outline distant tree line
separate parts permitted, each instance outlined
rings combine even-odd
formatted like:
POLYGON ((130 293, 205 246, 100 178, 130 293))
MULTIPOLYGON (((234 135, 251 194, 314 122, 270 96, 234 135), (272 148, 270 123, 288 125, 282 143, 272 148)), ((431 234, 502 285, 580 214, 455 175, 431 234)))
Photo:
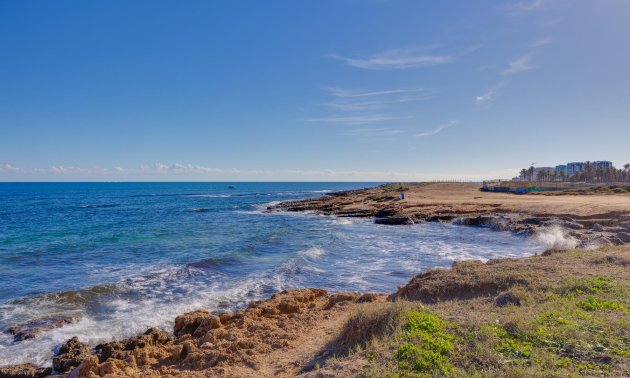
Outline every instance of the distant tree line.
POLYGON ((531 181, 548 182, 576 182, 599 183, 630 182, 630 164, 625 164, 622 168, 618 169, 613 167, 605 167, 593 164, 592 162, 587 161, 584 166, 584 170, 570 175, 563 171, 553 170, 555 171, 548 171, 544 170, 536 171, 534 167, 525 168, 520 171, 520 177, 525 180, 531 181))

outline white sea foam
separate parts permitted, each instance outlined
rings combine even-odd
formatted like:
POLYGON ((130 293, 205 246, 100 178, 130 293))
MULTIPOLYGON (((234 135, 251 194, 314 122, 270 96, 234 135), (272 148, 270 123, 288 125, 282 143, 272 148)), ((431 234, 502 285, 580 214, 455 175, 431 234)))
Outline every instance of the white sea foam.
POLYGON ((306 250, 299 252, 299 255, 304 256, 304 257, 315 258, 323 256, 326 252, 323 248, 315 246, 310 248, 306 250))
POLYGON ((141 333, 154 326, 171 331, 175 317, 183 313, 201 308, 210 310, 225 309, 233 310, 246 304, 251 300, 260 299, 266 294, 284 289, 284 279, 275 273, 260 276, 253 275, 238 281, 233 281, 226 285, 219 277, 211 283, 206 285, 183 278, 181 269, 169 269, 151 277, 139 277, 125 281, 126 289, 138 292, 140 297, 117 297, 103 300, 99 306, 107 312, 96 319, 83 311, 79 321, 47 332, 37 338, 16 343, 12 343, 12 336, 0 333, 0 366, 29 362, 42 366, 50 366, 52 356, 58 346, 73 336, 78 336, 80 340, 94 346, 101 343, 124 338, 141 333))
MULTIPOLYGON (((357 220, 350 218, 317 217, 321 222, 305 224, 314 233, 309 235, 307 249, 301 240, 297 252, 274 255, 264 250, 266 254, 254 255, 250 265, 264 261, 265 268, 248 270, 246 275, 226 273, 219 269, 206 269, 193 266, 153 266, 153 271, 122 279, 115 294, 106 294, 78 310, 82 316, 78 322, 47 332, 37 339, 14 343, 9 335, 0 335, 0 365, 30 362, 40 365, 49 365, 54 348, 74 335, 93 346, 98 343, 124 338, 143 332, 150 327, 155 326, 171 331, 176 315, 201 308, 212 310, 233 310, 246 305, 249 301, 263 298, 276 291, 299 287, 320 287, 333 291, 392 292, 397 285, 403 284, 415 273, 438 266, 449 266, 454 260, 469 259, 483 259, 532 254, 542 249, 538 243, 530 243, 506 233, 430 223, 397 228, 377 228, 368 220, 357 220), (337 221, 347 221, 343 227, 332 227, 337 221)), ((5 316, 11 319, 35 317, 55 312, 55 304, 43 301, 26 306, 0 307, 0 317, 5 316)), ((288 233, 287 240, 274 240, 281 247, 298 237, 297 233, 288 233)), ((540 238, 557 240, 564 239, 543 234, 540 238)), ((300 234, 307 228, 298 228, 300 234)), ((295 216, 307 216, 295 212, 295 216)))
POLYGON ((547 249, 571 249, 576 248, 578 244, 578 240, 569 234, 567 230, 557 225, 543 228, 536 231, 532 238, 535 242, 539 243, 547 249))

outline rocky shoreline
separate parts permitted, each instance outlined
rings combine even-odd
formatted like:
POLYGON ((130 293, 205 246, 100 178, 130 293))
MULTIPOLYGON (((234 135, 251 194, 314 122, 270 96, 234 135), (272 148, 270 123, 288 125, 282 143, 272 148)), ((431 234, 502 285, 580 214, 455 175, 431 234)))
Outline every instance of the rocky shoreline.
MULTIPOLYGON (((386 295, 349 293, 331 294, 321 289, 299 289, 277 293, 267 300, 251 302, 247 308, 233 312, 211 313, 203 309, 177 316, 172 334, 155 328, 148 329, 144 334, 91 347, 74 337, 62 345, 52 361, 53 368, 42 368, 29 364, 0 367, 0 378, 36 378, 54 375, 72 377, 90 377, 113 376, 138 377, 179 376, 185 371, 187 376, 243 376, 241 369, 257 368, 269 354, 278 354, 297 347, 296 341, 306 329, 311 331, 327 320, 333 320, 350 308, 386 300, 386 295)), ((325 358, 328 354, 345 349, 343 341, 339 341, 322 354, 313 358, 325 358)), ((281 367, 268 375, 284 374, 281 367)))
MULTIPOLYGON (((173 334, 153 328, 140 335, 91 347, 74 337, 62 345, 53 359, 53 368, 42 368, 28 364, 0 367, 0 378, 62 376, 79 377, 122 376, 146 377, 159 376, 251 376, 253 370, 263 376, 291 376, 296 365, 314 367, 330 355, 348 351, 347 336, 326 342, 322 339, 310 345, 304 343, 304 333, 328 337, 339 330, 351 311, 387 300, 386 295, 349 293, 332 294, 320 289, 301 289, 281 292, 264 301, 253 302, 245 309, 234 312, 211 313, 202 309, 176 317, 173 334), (286 353, 292 354, 292 363, 287 362, 286 353)), ((341 217, 373 217, 376 224, 403 225, 424 222, 451 222, 458 225, 484 227, 526 235, 542 237, 550 231, 560 233, 550 236, 550 249, 595 248, 630 243, 630 209, 569 215, 560 211, 534 213, 530 210, 511 207, 500 201, 488 202, 468 200, 450 202, 423 196, 424 184, 416 188, 404 187, 413 199, 403 201, 396 196, 400 189, 385 185, 374 188, 331 193, 321 198, 285 202, 269 206, 267 211, 305 211, 341 217)), ((429 303, 444 297, 444 287, 429 290, 422 273, 388 299, 417 300, 429 303)), ((41 332, 74 321, 73 319, 46 319, 11 328, 16 341, 36 337, 41 332)), ((504 286, 494 288, 494 282, 485 283, 478 288, 472 283, 464 289, 459 285, 454 292, 481 291, 493 296, 511 287, 511 281, 503 279, 504 286)), ((512 304, 519 301, 510 294, 503 293, 494 302, 512 304)), ((308 376, 308 369, 300 371, 308 376)))
POLYGON ((521 235, 530 236, 551 231, 560 233, 566 245, 550 245, 551 248, 593 248, 630 243, 630 208, 625 211, 619 211, 588 215, 548 214, 532 214, 526 211, 503 209, 501 203, 484 204, 471 202, 458 204, 442 203, 429 199, 425 203, 409 202, 400 198, 397 190, 393 190, 387 185, 379 187, 330 193, 323 197, 313 199, 283 202, 268 207, 266 211, 312 212, 317 214, 347 217, 373 218, 376 224, 391 225, 406 225, 427 222, 451 222, 458 225, 486 227, 502 231, 511 231, 521 235))

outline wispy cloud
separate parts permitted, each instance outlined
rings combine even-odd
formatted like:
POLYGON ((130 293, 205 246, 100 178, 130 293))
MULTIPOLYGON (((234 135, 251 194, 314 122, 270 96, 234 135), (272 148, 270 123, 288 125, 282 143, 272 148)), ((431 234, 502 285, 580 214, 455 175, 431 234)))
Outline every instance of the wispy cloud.
MULTIPOLYGON (((45 168, 19 168, 9 164, 0 165, 0 180, 14 180, 18 178, 28 180, 74 181, 78 180, 93 181, 125 181, 130 180, 169 181, 186 180, 197 181, 220 180, 255 180, 266 181, 311 180, 334 181, 416 181, 452 179, 478 181, 490 177, 513 177, 512 171, 506 174, 507 170, 479 172, 453 173, 448 174, 424 172, 385 170, 378 171, 322 168, 322 169, 291 169, 277 170, 255 169, 217 168, 201 165, 174 163, 168 164, 158 163, 131 167, 103 167, 57 166, 45 168), (7 172, 17 172, 18 176, 8 174, 7 172)), ((382 129, 385 134, 389 131, 382 129)))
POLYGON ((0 173, 19 172, 20 170, 20 168, 14 166, 8 163, 7 163, 0 165, 0 173))
POLYGON ((373 114, 371 115, 363 115, 341 116, 335 116, 316 118, 309 118, 305 121, 312 122, 329 123, 336 124, 355 125, 359 125, 373 123, 396 120, 409 119, 414 117, 410 115, 401 116, 393 115, 373 114))
POLYGON ((414 136, 419 137, 426 137, 435 135, 448 128, 454 126, 458 124, 458 120, 451 120, 445 124, 441 125, 436 128, 432 130, 415 134, 414 136))
POLYGON ((423 88, 399 89, 394 89, 375 91, 365 90, 349 89, 345 89, 337 87, 329 87, 327 89, 330 95, 334 97, 348 98, 381 96, 385 95, 404 94, 419 92, 425 91, 423 88))
POLYGON ((330 101, 320 104, 326 108, 331 109, 336 113, 303 119, 304 121, 345 125, 360 125, 401 120, 413 118, 409 111, 410 109, 402 104, 423 100, 429 97, 424 88, 399 88, 374 90, 362 89, 350 89, 335 87, 330 87, 325 89, 330 101))
POLYGON ((553 41, 554 40, 550 37, 546 37, 538 40, 533 41, 530 45, 531 47, 535 48, 547 45, 552 43, 553 41))
POLYGON ((439 65, 452 62, 455 58, 449 55, 427 54, 423 50, 407 48, 408 49, 392 49, 368 56, 360 57, 350 57, 334 54, 329 55, 330 57, 344 62, 350 66, 364 69, 377 70, 389 70, 404 69, 418 67, 439 65))
POLYGON ((207 167, 198 165, 176 163, 170 164, 156 163, 151 165, 142 165, 140 168, 141 171, 145 173, 168 174, 195 173, 222 173, 226 172, 225 170, 211 167, 207 167))
POLYGON ((331 101, 323 104, 327 107, 332 109, 351 112, 355 111, 376 110, 387 108, 400 104, 425 100, 431 97, 423 88, 399 89, 380 90, 376 91, 351 89, 344 89, 336 87, 327 88, 328 95, 331 97, 331 101))
POLYGON ((505 81, 500 81, 485 92, 481 95, 477 96, 475 99, 476 104, 480 105, 482 104, 486 104, 492 102, 497 94, 500 90, 505 84, 505 81))
POLYGON ((571 0, 529 0, 525 1, 520 1, 511 3, 502 7, 508 15, 521 15, 530 13, 538 11, 561 8, 565 7, 570 6, 573 1, 571 0))
POLYGON ((531 12, 543 8, 548 2, 548 0, 531 0, 529 1, 522 1, 509 4, 505 5, 504 8, 509 14, 519 14, 531 12))
POLYGON ((404 131, 399 129, 389 128, 359 128, 351 130, 351 134, 354 135, 369 138, 387 138, 404 133, 404 131))
POLYGON ((519 58, 508 63, 508 68, 501 73, 504 75, 510 75, 530 70, 537 68, 537 66, 532 63, 532 58, 531 54, 527 54, 519 58))
POLYGON ((499 81, 493 85, 482 94, 475 97, 475 104, 480 105, 491 103, 502 88, 506 86, 508 82, 508 77, 538 68, 538 66, 533 63, 533 56, 535 51, 542 46, 551 43, 551 38, 547 38, 536 41, 531 44, 532 47, 530 52, 512 61, 508 62, 507 67, 500 73, 501 77, 499 81))

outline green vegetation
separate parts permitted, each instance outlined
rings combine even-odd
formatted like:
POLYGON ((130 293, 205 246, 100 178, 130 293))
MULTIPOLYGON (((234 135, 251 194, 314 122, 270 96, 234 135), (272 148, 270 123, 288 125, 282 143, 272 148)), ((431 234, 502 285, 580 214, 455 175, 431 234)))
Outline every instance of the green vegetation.
POLYGON ((361 362, 348 362, 358 359, 367 367, 358 376, 373 377, 534 377, 630 376, 630 271, 626 264, 630 259, 630 250, 627 246, 591 251, 568 251, 522 260, 495 260, 485 264, 464 264, 465 272, 442 270, 431 275, 432 285, 438 285, 440 276, 452 292, 458 287, 466 288, 469 297, 445 299, 436 303, 402 301, 382 303, 372 307, 369 318, 379 320, 362 323, 366 330, 377 324, 388 324, 387 331, 362 339, 361 347, 354 349, 339 366, 355 366, 361 362), (496 291, 487 283, 478 289, 478 295, 471 295, 471 280, 489 282, 488 277, 496 277, 498 271, 503 275, 518 274, 519 280, 505 290, 520 299, 520 305, 509 304, 499 307, 495 304, 496 291))
MULTIPOLYGON (((410 186, 409 184, 397 183, 392 183, 388 184, 385 184, 380 186, 383 190, 388 191, 397 191, 395 192, 405 191, 409 190, 410 186)), ((415 184, 413 185, 417 185, 419 184, 415 184)))
POLYGON ((420 373, 445 373, 453 370, 453 366, 450 362, 448 357, 452 350, 452 342, 453 336, 447 332, 443 321, 435 316, 417 309, 407 312, 407 323, 401 335, 399 335, 403 342, 396 350, 396 356, 400 369, 404 372, 410 371, 420 373))

